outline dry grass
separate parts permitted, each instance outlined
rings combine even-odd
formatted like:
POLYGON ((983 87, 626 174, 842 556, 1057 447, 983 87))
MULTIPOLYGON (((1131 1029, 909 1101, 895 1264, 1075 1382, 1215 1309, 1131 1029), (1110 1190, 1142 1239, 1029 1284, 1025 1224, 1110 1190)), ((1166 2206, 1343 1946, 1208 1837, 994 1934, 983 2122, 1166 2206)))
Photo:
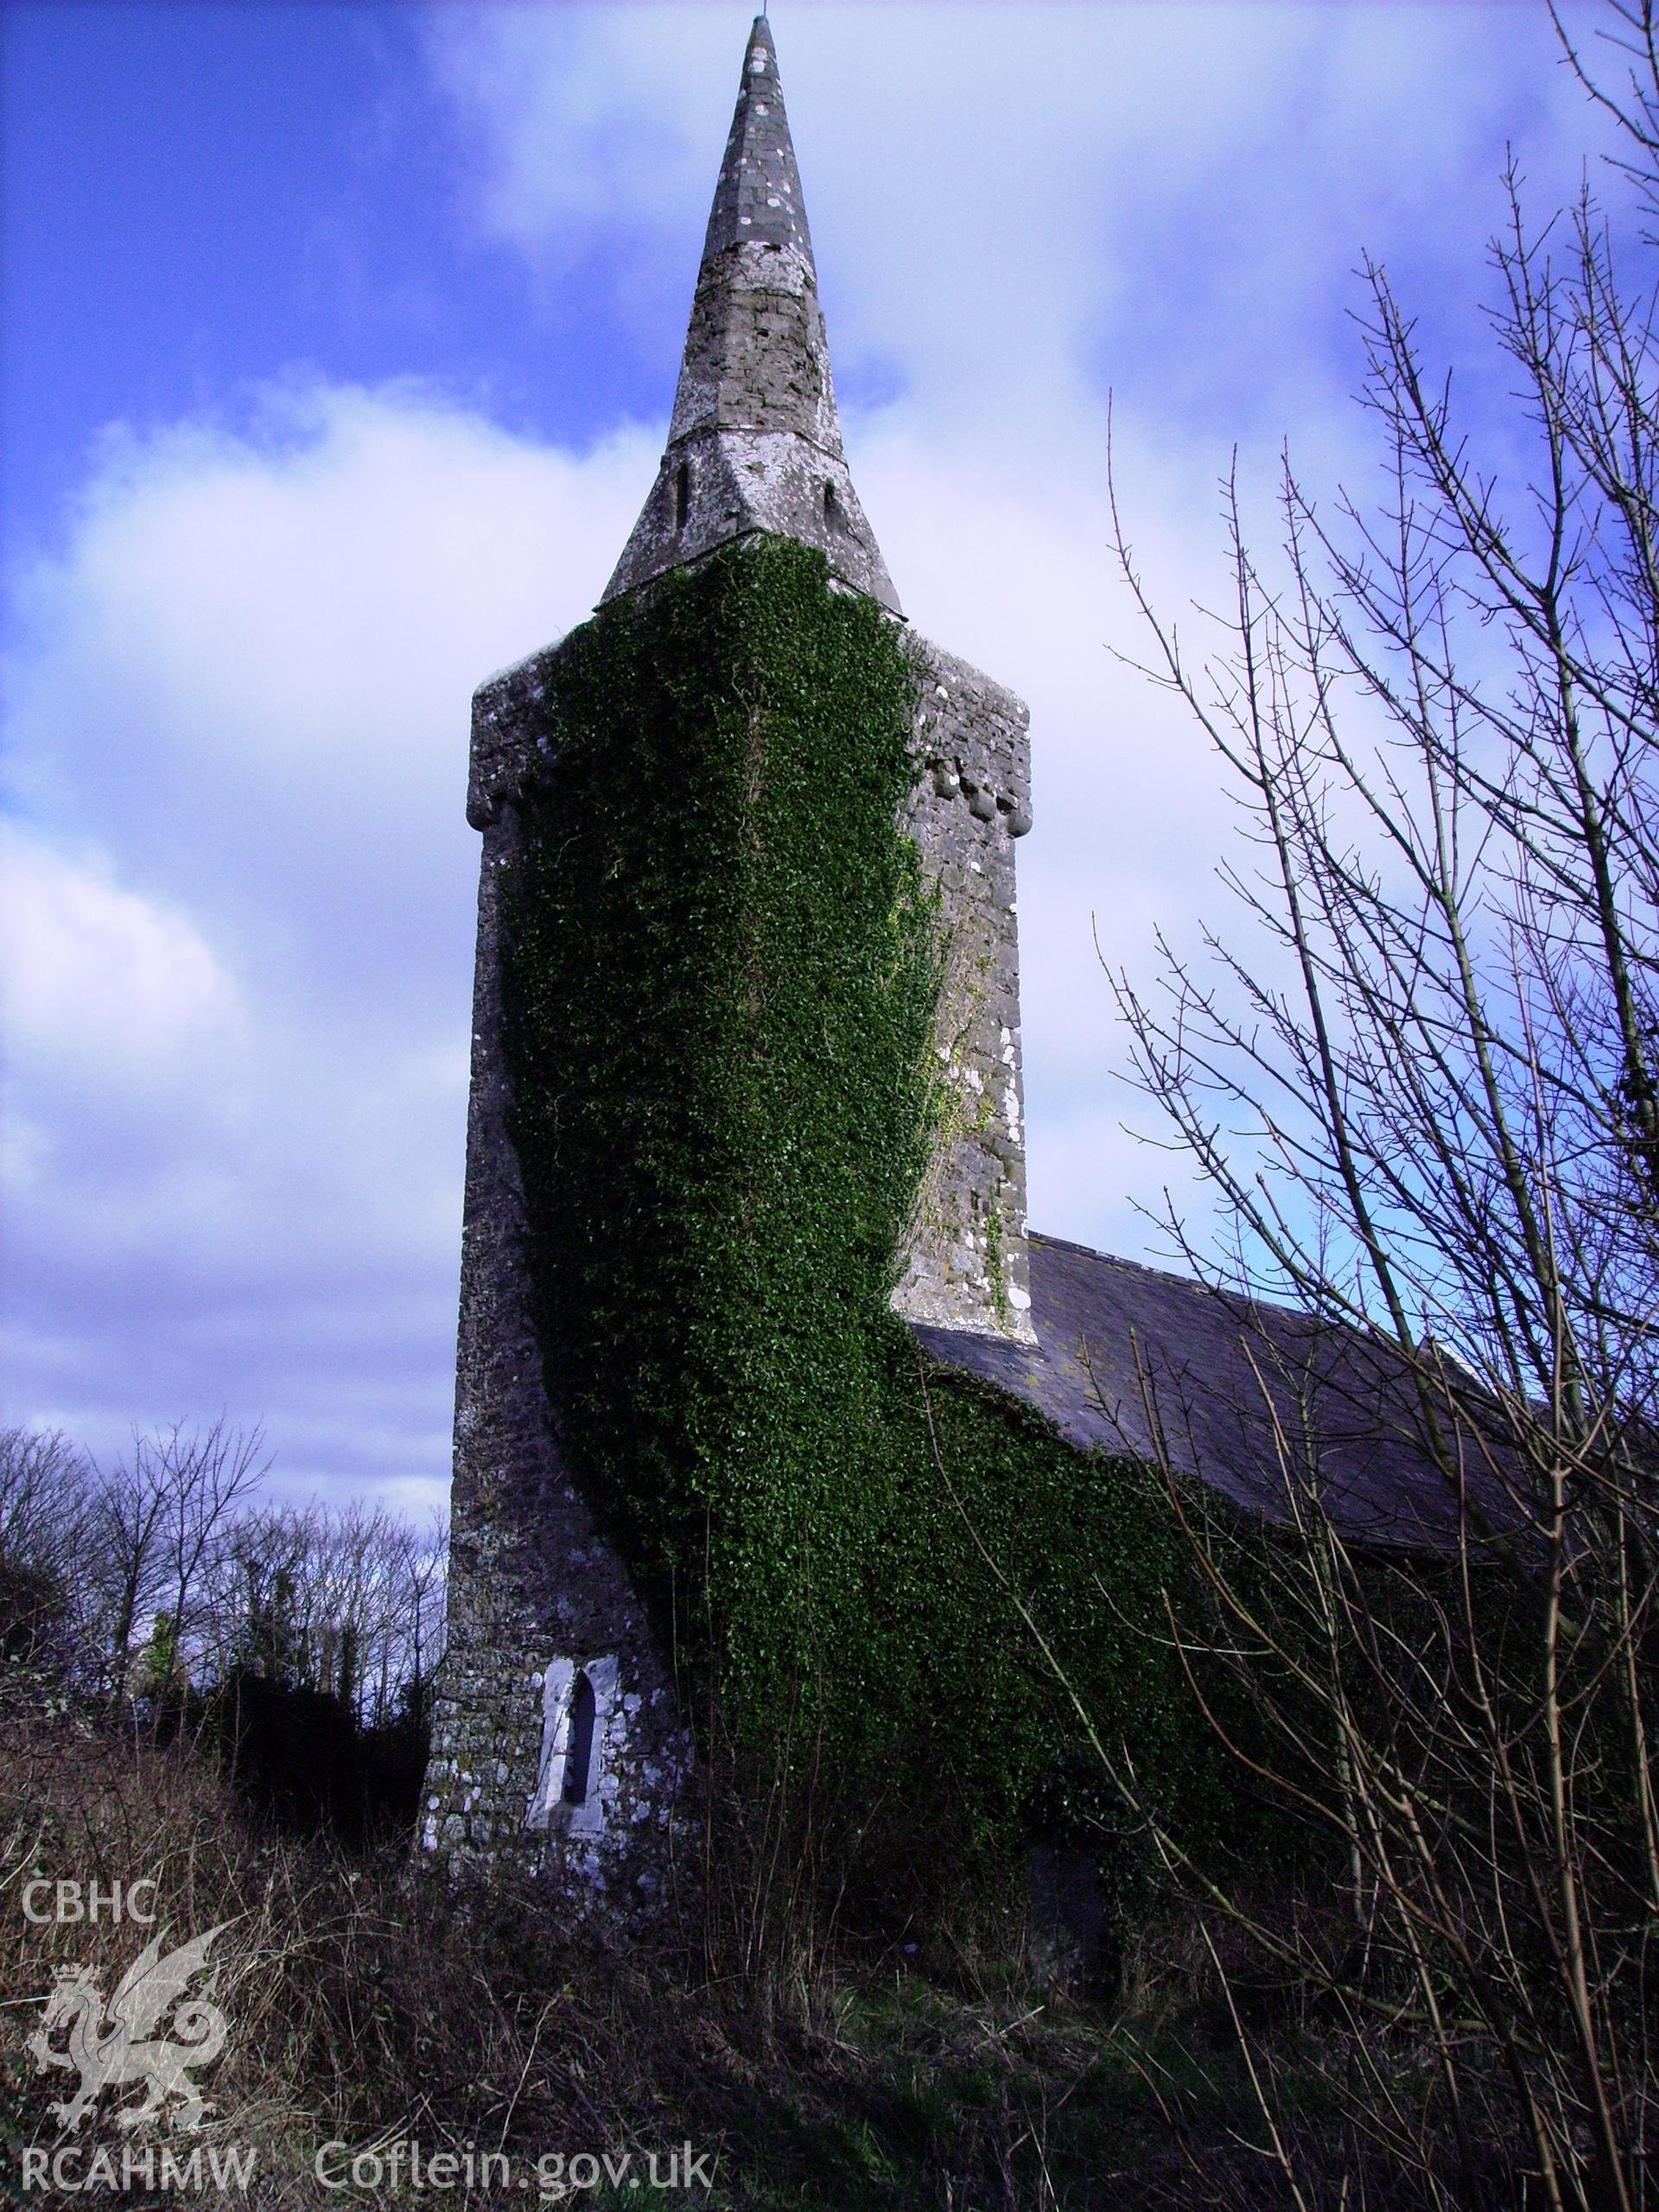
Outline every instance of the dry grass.
MULTIPOLYGON (((226 1922, 215 1997, 232 2029, 223 2055, 200 2078, 215 2110, 200 2133, 162 2143, 257 2146, 254 2187, 184 2199, 137 2190, 114 2202, 245 2203, 271 2212, 323 2204, 537 2202, 535 2161, 550 2154, 628 2153, 636 2176, 687 2141, 713 2159, 714 2186, 680 2193, 601 2186, 541 2200, 590 2206, 694 2202, 713 2208, 1044 2212, 1049 2208, 1268 2207, 1281 2201, 1213 1978, 1189 1927, 1149 1931, 1132 1950, 1125 2001, 1109 2020, 1035 1985, 1011 1901, 990 1899, 915 1945, 849 1951, 778 1921, 764 1946, 741 1923, 742 1868, 727 1863, 722 1923, 625 1948, 550 1910, 546 1895, 502 1886, 486 1897, 455 1897, 413 1869, 400 1841, 367 1856, 282 1834, 249 1815, 197 1748, 161 1748, 33 1705, 0 1709, 0 2006, 6 2017, 0 2081, 8 2147, 0 2196, 33 2205, 99 2200, 19 2188, 21 2152, 59 2141, 47 2104, 72 2078, 38 2079, 25 2044, 57 1966, 90 1964, 110 1995, 144 1938, 131 1924, 30 1925, 22 1912, 22 1885, 33 1877, 157 1882, 158 1926, 175 1942, 226 1922), (386 2156, 393 2144, 510 2156, 531 2187, 329 2192, 314 2175, 317 2147, 334 2139, 386 2156)), ((1300 2125, 1332 2184, 1313 2201, 1321 2207, 1404 2204, 1347 2149, 1340 2115, 1319 2101, 1318 2023, 1287 2014, 1276 2040, 1288 2076, 1315 2085, 1300 2125)), ((109 2109, 81 2145, 123 2143, 109 2109)))

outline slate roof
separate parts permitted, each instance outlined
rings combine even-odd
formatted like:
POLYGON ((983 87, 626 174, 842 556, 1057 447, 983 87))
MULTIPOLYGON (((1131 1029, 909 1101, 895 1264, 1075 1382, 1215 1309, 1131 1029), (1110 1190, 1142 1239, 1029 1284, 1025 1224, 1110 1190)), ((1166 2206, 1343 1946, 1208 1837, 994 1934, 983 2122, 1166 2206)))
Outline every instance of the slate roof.
MULTIPOLYGON (((1321 1497, 1336 1528, 1351 1542, 1443 1548, 1455 1538, 1459 1508, 1454 1491, 1419 1441, 1416 1391, 1399 1353, 1349 1327, 1217 1292, 1192 1281, 1033 1232, 1028 1242, 1036 1349, 968 1332, 918 1325, 913 1333, 933 1357, 993 1382, 1035 1407, 1075 1444, 1153 1459, 1153 1417, 1162 1429, 1172 1465, 1204 1481, 1246 1512, 1284 1521, 1289 1501, 1268 1396, 1291 1451, 1317 1468, 1321 1497)), ((1503 1522, 1514 1517, 1505 1491, 1479 1465, 1470 1466, 1470 1490, 1503 1522)))

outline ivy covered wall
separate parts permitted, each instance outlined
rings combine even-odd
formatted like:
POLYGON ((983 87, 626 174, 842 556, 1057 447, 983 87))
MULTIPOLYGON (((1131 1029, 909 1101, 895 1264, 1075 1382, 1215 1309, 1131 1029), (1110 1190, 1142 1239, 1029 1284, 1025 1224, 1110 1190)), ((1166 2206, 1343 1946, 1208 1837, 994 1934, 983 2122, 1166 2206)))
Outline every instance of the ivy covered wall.
POLYGON ((569 1462, 698 1695, 716 1688, 725 1721, 753 1746, 815 1738, 855 1789, 909 1774, 906 1796, 961 1807, 982 1839, 1007 1830, 1065 1750, 1068 1711, 1010 1598, 1027 1603, 1090 1707, 1135 1741, 1143 1771, 1185 1787, 1193 1759, 1185 1697, 1160 1649, 1124 1623, 1158 1624, 1179 1554, 1147 1471, 1072 1450, 1030 1411, 962 1373, 926 1363, 887 1301, 940 1107, 931 1046, 946 924, 901 821, 914 779, 915 682, 895 623, 870 601, 832 585, 822 556, 783 539, 757 538, 611 603, 560 648, 536 712, 543 760, 503 892, 502 1021, 529 1224, 533 1304, 548 1386, 569 1462))

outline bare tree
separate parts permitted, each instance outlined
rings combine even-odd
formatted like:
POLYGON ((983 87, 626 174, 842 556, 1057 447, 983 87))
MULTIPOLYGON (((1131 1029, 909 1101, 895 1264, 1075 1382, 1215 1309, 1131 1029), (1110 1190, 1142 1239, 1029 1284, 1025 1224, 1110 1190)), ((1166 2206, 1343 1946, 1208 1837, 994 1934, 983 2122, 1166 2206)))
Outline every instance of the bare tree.
POLYGON ((94 1491, 88 1525, 88 1554, 80 1577, 81 1593, 98 1642, 107 1656, 107 1684, 118 1696, 129 1688, 137 1644, 156 1639, 165 1675, 185 1669, 207 1624, 215 1564, 237 1518, 262 1483, 270 1465, 259 1429, 242 1430, 222 1416, 197 1427, 181 1422, 150 1435, 135 1433, 131 1452, 99 1480, 94 1491))
POLYGON ((0 1431, 0 1649, 14 1660, 45 1657, 67 1664, 73 1656, 76 1626, 76 1583, 90 1516, 95 1471, 86 1454, 60 1431, 35 1432, 19 1427, 0 1431))
MULTIPOLYGON (((1659 335, 1651 217, 1659 207, 1659 58, 1653 0, 1613 0, 1614 86, 1565 45, 1586 88, 1619 123, 1638 220, 1624 243, 1590 193, 1541 232, 1529 228, 1512 173, 1493 327, 1512 368, 1532 464, 1524 479, 1484 467, 1381 269, 1370 268, 1365 400, 1385 435, 1389 494, 1376 512, 1344 499, 1327 520, 1286 465, 1281 561, 1253 558, 1230 485, 1233 590, 1226 644, 1200 665, 1154 608, 1119 524, 1122 569, 1157 642, 1153 673, 1200 717, 1243 801, 1255 861, 1223 873, 1250 931, 1210 934, 1208 965, 1166 956, 1161 987, 1117 980, 1142 1082, 1217 1195, 1230 1238, 1224 1280, 1362 1333, 1408 1378, 1415 1450, 1442 1472, 1457 1537, 1439 1565, 1359 1554, 1328 1510, 1315 1437, 1280 1426, 1288 1539, 1248 1586, 1176 1491, 1224 1630, 1209 1644, 1262 1724, 1257 1770, 1338 1845, 1358 1952, 1318 1915, 1265 1919, 1213 1890, 1210 1900, 1330 1999, 1348 2025, 1343 2075, 1354 2118, 1446 2203, 1503 2201, 1502 2176, 1548 2205, 1630 2209, 1654 2198, 1659 1828, 1653 1745, 1659 1710, 1659 335)), ((1172 1218, 1180 1247, 1202 1267, 1210 1240, 1172 1218)), ((1273 2156, 1298 2190, 1289 2134, 1276 2131, 1273 2156)))
POLYGON ((158 1486, 149 1478, 149 1464, 135 1452, 132 1466, 123 1461, 99 1478, 89 1519, 89 1548, 80 1586, 81 1601, 101 1660, 104 1685, 118 1699, 127 1691, 136 1636, 142 1623, 148 1623, 156 1608, 162 1583, 162 1535, 165 1501, 158 1486))
POLYGON ((212 1602, 211 1671, 223 1674, 239 1665, 295 1686, 334 1694, 368 1726, 383 1725, 422 1698, 442 1643, 443 1528, 438 1521, 423 1531, 386 1507, 353 1503, 336 1511, 316 1505, 257 1508, 239 1519, 219 1562, 212 1602))
POLYGON ((225 1419, 134 1435, 131 1450, 105 1471, 60 1433, 0 1430, 0 1659, 49 1663, 61 1687, 89 1686, 117 1705, 137 1699, 159 1713, 189 1691, 209 1693, 238 1669, 336 1697, 364 1726, 423 1726, 443 1639, 446 1529, 440 1516, 421 1529, 387 1506, 353 1502, 340 1509, 270 1505, 261 1495, 270 1464, 259 1428, 241 1429, 225 1419))
POLYGON ((203 1427, 188 1430, 178 1423, 163 1436, 139 1440, 134 1455, 141 1482, 162 1497, 161 1557, 164 1603, 181 1648, 196 1637, 205 1622, 212 1563, 226 1541, 236 1516, 259 1488, 270 1465, 260 1429, 232 1428, 222 1416, 203 1427))

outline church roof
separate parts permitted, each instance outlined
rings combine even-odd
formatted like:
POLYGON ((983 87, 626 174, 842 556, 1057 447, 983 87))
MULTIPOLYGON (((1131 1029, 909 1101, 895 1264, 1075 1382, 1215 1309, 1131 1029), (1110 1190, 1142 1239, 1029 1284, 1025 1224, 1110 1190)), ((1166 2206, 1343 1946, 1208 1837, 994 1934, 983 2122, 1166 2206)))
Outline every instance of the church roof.
POLYGON ((791 537, 821 550, 841 581, 899 612, 898 598, 854 488, 844 458, 811 245, 769 23, 757 17, 747 43, 735 111, 709 218, 665 452, 650 495, 603 597, 607 601, 726 543, 758 531, 791 537))
MULTIPOLYGON (((964 1332, 917 1325, 916 1338, 936 1359, 976 1374, 1032 1404, 1075 1444, 1154 1460, 1155 1420, 1173 1470, 1199 1478, 1239 1508, 1276 1522, 1288 1518, 1289 1501, 1274 1426, 1303 1471, 1315 1465, 1322 1502, 1337 1529, 1351 1542, 1442 1548, 1456 1539, 1458 1496, 1425 1448, 1414 1380, 1396 1350, 1351 1327, 1212 1290, 1198 1282, 1033 1232, 1028 1242, 1036 1349, 964 1332)), ((1499 1525, 1512 1525, 1516 1510, 1507 1489, 1470 1449, 1470 1492, 1499 1525)))

